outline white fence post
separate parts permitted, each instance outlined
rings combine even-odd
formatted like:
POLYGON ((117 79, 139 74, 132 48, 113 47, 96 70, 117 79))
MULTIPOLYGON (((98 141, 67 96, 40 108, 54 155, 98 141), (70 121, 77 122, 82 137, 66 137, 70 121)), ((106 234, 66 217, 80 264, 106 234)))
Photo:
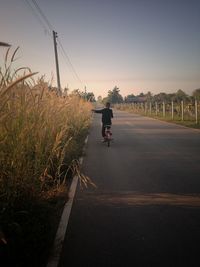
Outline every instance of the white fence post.
POLYGON ((163 117, 165 117, 165 102, 163 100, 163 117))
POLYGON ((174 103, 172 99, 171 105, 172 105, 171 109, 172 115, 172 121, 174 118, 174 103))
POLYGON ((182 99, 181 104, 181 111, 182 117, 181 115, 182 122, 184 119, 184 103, 182 99))
POLYGON ((145 102, 145 116, 147 114, 147 110, 148 106, 147 107, 147 102, 145 102))
POLYGON ((150 101, 150 116, 152 113, 152 103, 150 101))
POLYGON ((196 99, 195 100, 195 114, 196 124, 198 124, 198 103, 196 99))
POLYGON ((158 114, 158 106, 157 102, 155 102, 156 108, 156 117, 158 114))

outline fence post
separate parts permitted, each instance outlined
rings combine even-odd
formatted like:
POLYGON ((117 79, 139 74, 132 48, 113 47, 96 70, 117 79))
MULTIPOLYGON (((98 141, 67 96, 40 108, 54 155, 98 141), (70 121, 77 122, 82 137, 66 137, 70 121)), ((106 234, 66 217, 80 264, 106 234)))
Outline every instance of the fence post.
POLYGON ((171 103, 172 107, 171 106, 172 110, 171 108, 172 115, 172 121, 174 118, 174 104, 173 99, 171 103))
POLYGON ((181 104, 181 111, 182 117, 181 115, 182 122, 184 119, 184 104, 182 99, 181 104))
POLYGON ((157 102, 155 102, 156 108, 156 117, 158 114, 158 106, 157 102))
POLYGON ((163 100, 163 117, 165 117, 165 102, 163 100))
POLYGON ((196 98, 195 100, 195 114, 196 124, 198 124, 198 103, 196 98))
POLYGON ((152 103, 150 101, 150 116, 152 113, 152 103))

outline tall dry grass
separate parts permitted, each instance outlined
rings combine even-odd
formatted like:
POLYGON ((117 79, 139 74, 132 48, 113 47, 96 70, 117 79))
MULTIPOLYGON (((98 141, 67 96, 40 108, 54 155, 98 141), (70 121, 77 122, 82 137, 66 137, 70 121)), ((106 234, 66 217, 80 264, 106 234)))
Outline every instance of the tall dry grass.
POLYGON ((11 222, 13 218, 12 210, 17 211, 24 210, 28 210, 32 199, 36 199, 41 197, 60 185, 66 179, 81 151, 82 145, 90 122, 91 104, 76 96, 60 97, 55 91, 49 90, 48 84, 42 78, 36 81, 33 78, 34 74, 27 68, 13 69, 13 65, 17 49, 11 56, 9 48, 5 56, 5 61, 4 65, 0 67, 0 221, 0 238, 2 242, 1 232, 2 222, 11 222))
MULTIPOLYGON (((15 194, 19 194, 17 188, 23 185, 28 190, 35 190, 43 188, 48 185, 58 184, 65 178, 66 170, 76 157, 83 134, 87 129, 89 124, 91 105, 87 102, 77 96, 59 97, 55 91, 50 91, 47 84, 42 78, 36 82, 32 81, 28 83, 26 79, 33 75, 32 73, 25 74, 21 77, 18 77, 19 70, 14 72, 11 76, 11 65, 5 64, 4 73, 1 67, 0 90, 0 143, 1 147, 0 154, 0 167, 1 171, 0 178, 0 193, 10 201, 15 198, 15 194)), ((8 55, 6 55, 6 63, 8 60, 8 55)), ((13 55, 10 60, 13 61, 13 55)))

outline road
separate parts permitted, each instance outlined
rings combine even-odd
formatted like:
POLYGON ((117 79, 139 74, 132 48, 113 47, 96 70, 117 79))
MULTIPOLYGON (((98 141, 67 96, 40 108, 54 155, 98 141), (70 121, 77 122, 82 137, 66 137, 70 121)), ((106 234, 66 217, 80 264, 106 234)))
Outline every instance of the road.
POLYGON ((200 266, 199 246, 200 242, 200 131, 186 128, 173 124, 163 122, 149 118, 123 112, 115 111, 112 129, 115 141, 108 147, 102 143, 100 134, 101 130, 99 114, 95 114, 88 141, 83 164, 83 172, 92 179, 98 188, 77 189, 61 256, 59 267, 69 266, 74 267, 80 266, 85 267, 133 266, 137 267, 174 266, 200 266))

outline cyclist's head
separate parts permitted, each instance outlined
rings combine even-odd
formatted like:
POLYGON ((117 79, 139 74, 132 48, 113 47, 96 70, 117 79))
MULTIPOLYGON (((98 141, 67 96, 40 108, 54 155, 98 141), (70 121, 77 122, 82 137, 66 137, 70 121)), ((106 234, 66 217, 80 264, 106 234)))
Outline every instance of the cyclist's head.
POLYGON ((106 105, 107 108, 110 108, 110 102, 107 102, 106 105))

